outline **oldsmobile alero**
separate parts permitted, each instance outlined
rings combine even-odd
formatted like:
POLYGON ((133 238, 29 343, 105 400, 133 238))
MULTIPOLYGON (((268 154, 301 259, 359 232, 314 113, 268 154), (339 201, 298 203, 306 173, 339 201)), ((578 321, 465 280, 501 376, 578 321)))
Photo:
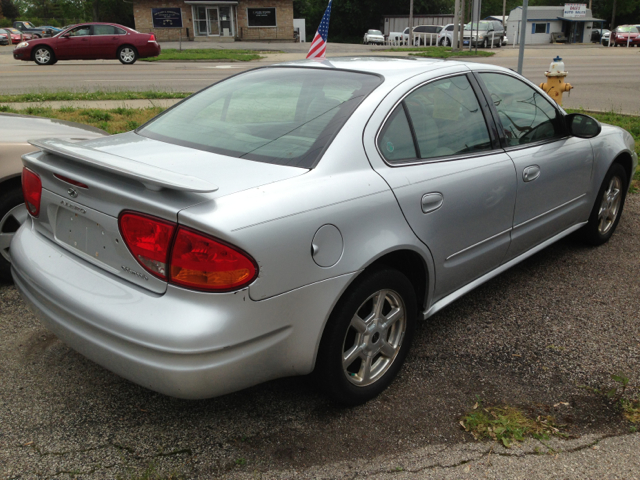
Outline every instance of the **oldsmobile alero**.
POLYGON ((325 392, 344 404, 358 404, 374 397, 389 385, 403 364, 418 319, 426 319, 475 287, 574 231, 592 245, 604 244, 614 233, 622 212, 629 181, 638 163, 631 134, 582 114, 566 114, 542 90, 510 70, 494 66, 425 59, 340 58, 260 68, 231 77, 199 92, 132 132, 73 144, 55 138, 31 142, 42 151, 24 155, 23 186, 29 217, 11 243, 12 271, 16 286, 49 329, 77 351, 114 372, 150 389, 177 397, 202 398, 224 394, 279 377, 315 373, 325 392))

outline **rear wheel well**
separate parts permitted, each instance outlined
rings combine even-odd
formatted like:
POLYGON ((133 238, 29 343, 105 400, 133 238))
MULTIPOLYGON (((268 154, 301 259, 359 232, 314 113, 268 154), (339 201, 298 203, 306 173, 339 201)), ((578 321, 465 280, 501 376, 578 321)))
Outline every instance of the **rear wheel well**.
POLYGON ((415 292, 417 305, 420 313, 425 306, 428 272, 424 259, 416 252, 409 250, 402 250, 389 253, 379 258, 365 269, 364 274, 369 270, 377 268, 382 265, 398 270, 406 276, 413 286, 415 292))
POLYGON ((634 173, 632 170, 632 159, 630 154, 625 152, 621 154, 615 159, 613 163, 619 163, 624 169, 627 176, 627 182, 628 180, 627 188, 628 188, 633 177, 634 173))
POLYGON ((4 192, 9 191, 15 189, 21 189, 21 176, 19 175, 0 181, 0 191, 4 192))

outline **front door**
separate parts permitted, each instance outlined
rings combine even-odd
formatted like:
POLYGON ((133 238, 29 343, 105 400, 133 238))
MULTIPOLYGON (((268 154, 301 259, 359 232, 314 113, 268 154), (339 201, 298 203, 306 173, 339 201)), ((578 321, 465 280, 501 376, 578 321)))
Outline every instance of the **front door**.
POLYGON ((207 20, 208 32, 207 32, 209 36, 215 36, 220 35, 220 30, 218 8, 216 7, 209 7, 205 10, 207 10, 207 20))
POLYGON ((536 90, 522 81, 507 74, 486 72, 479 74, 480 81, 485 85, 499 119, 505 150, 515 164, 517 180, 517 197, 513 218, 513 228, 511 245, 506 260, 511 259, 587 218, 590 207, 587 196, 589 187, 593 160, 592 148, 589 140, 569 136, 566 132, 562 115, 555 106, 536 90))
POLYGON ((394 109, 377 136, 376 149, 367 148, 368 155, 380 155, 384 162, 374 162, 374 168, 387 182, 393 191, 409 225, 430 250, 435 264, 434 301, 442 298, 500 265, 508 251, 516 193, 516 180, 513 162, 496 141, 486 99, 471 85, 475 81, 464 73, 431 81, 410 92, 394 109))
POLYGON ((91 58, 92 45, 91 42, 91 25, 82 25, 72 29, 63 37, 56 37, 56 42, 53 44, 56 57, 61 60, 64 59, 84 59, 91 58))

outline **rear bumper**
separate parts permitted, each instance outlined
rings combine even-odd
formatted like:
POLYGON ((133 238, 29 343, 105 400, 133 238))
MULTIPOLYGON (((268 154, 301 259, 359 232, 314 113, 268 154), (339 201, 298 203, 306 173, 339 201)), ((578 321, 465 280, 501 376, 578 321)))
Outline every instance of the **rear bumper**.
POLYGON ((313 284, 267 300, 254 303, 245 291, 223 294, 210 294, 189 291, 170 286, 164 295, 156 295, 100 270, 79 259, 32 230, 31 221, 27 221, 16 234, 11 246, 13 275, 16 286, 39 319, 64 342, 85 356, 117 374, 147 388, 172 396, 192 399, 212 397, 235 391, 278 377, 309 373, 313 368, 317 348, 325 322, 336 300, 347 285, 352 274, 313 284))
POLYGON ((148 42, 144 45, 141 45, 138 49, 139 56, 142 58, 159 56, 161 52, 161 46, 156 42, 148 42))

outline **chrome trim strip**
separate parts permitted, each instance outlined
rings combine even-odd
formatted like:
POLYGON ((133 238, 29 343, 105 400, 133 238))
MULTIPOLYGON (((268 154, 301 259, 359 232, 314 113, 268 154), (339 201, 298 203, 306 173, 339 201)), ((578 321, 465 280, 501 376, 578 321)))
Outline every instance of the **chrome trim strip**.
POLYGON ((553 212, 578 200, 587 195, 585 193, 581 195, 550 210, 541 214, 540 214, 513 227, 514 230, 523 226, 553 212))
POLYGON ((508 229, 501 232, 483 240, 477 243, 463 249, 458 252, 455 253, 446 258, 445 261, 447 261, 454 257, 474 248, 487 242, 500 236, 513 230, 513 228, 508 228, 508 229))
POLYGON ((423 314, 423 318, 426 319, 433 315, 443 308, 476 288, 487 281, 495 277, 522 261, 537 253, 558 240, 572 233, 580 228, 588 222, 582 222, 571 227, 515 258, 491 271, 436 302, 427 310, 423 314))

